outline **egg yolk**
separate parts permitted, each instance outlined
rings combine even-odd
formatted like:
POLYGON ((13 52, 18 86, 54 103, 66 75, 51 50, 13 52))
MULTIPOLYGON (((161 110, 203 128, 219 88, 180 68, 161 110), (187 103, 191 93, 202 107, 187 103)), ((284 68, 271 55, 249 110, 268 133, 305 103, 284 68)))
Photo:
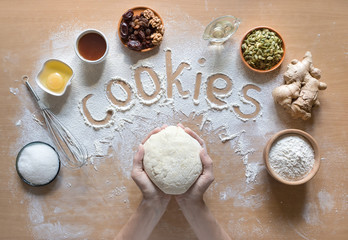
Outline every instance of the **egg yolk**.
POLYGON ((49 75, 47 79, 47 87, 53 90, 57 90, 63 87, 64 85, 64 81, 62 76, 58 73, 53 73, 49 75))

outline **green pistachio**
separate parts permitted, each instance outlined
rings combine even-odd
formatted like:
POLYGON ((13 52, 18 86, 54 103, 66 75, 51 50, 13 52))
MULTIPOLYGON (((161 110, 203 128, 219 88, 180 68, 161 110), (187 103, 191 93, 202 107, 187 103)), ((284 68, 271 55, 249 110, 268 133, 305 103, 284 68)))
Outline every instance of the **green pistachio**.
POLYGON ((254 68, 262 70, 267 70, 271 68, 275 65, 280 61, 282 57, 284 52, 282 48, 282 41, 274 32, 267 29, 257 29, 247 35, 243 42, 242 47, 243 56, 247 63, 254 68))

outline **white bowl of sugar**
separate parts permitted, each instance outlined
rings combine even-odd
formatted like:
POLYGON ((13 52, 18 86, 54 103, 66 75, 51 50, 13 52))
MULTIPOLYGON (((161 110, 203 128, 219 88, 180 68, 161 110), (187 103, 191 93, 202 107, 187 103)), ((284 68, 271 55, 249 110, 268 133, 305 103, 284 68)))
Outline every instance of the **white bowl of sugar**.
POLYGON ((32 186, 43 186, 48 184, 52 182, 57 176, 59 172, 60 168, 60 161, 59 156, 55 149, 50 145, 46 143, 37 141, 26 144, 19 152, 17 156, 16 163, 16 169, 19 176, 24 182, 32 186))
POLYGON ((299 185, 307 182, 315 176, 319 169, 320 163, 320 156, 318 144, 312 136, 302 130, 294 129, 286 129, 275 134, 267 143, 264 150, 264 159, 266 166, 266 168, 271 176, 280 182, 289 185, 299 185))

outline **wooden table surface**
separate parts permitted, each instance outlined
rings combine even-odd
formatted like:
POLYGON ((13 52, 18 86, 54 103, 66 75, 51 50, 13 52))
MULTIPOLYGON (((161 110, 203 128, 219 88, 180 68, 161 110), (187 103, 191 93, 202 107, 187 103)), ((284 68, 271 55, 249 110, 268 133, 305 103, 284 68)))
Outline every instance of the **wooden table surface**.
MULTIPOLYGON (((347 239, 348 233, 348 110, 348 24, 348 1, 343 0, 291 1, 230 1, 226 0, 212 1, 149 1, 145 3, 137 1, 44 0, 31 1, 1 0, 0 4, 1 80, 0 92, 1 130, 0 215, 0 239, 112 239, 140 202, 141 194, 131 179, 122 175, 117 167, 119 159, 110 157, 100 164, 96 172, 91 164, 75 172, 64 167, 55 183, 41 188, 28 187, 20 181, 15 171, 15 156, 24 143, 21 140, 25 126, 15 126, 27 101, 29 111, 34 112, 35 108, 18 80, 25 74, 34 79, 38 65, 48 53, 60 46, 43 47, 42 43, 47 41, 54 34, 86 28, 106 29, 105 25, 115 26, 122 13, 130 7, 145 4, 158 11, 164 19, 177 16, 176 22, 190 28, 196 26, 186 21, 196 21, 204 27, 217 16, 234 15, 243 20, 235 36, 238 42, 244 32, 253 27, 261 25, 271 26, 281 32, 286 42, 287 54, 279 73, 284 72, 291 59, 301 59, 308 49, 312 52, 315 66, 322 70, 322 80, 328 84, 328 89, 319 93, 321 107, 314 111, 315 118, 306 122, 288 120, 287 115, 267 117, 271 119, 280 119, 287 128, 299 128, 308 132, 318 141, 321 152, 321 167, 315 178, 305 185, 290 187, 277 182, 262 168, 255 179, 256 183, 245 183, 245 167, 241 161, 237 160, 231 165, 226 164, 229 158, 237 158, 230 146, 201 132, 195 121, 183 118, 182 122, 201 134, 208 143, 208 151, 214 160, 216 181, 205 196, 207 203, 218 220, 234 239, 347 239), (15 95, 9 91, 13 87, 18 87, 20 92, 15 95), (113 189, 112 198, 104 197, 113 189), (68 25, 71 29, 61 29, 68 25), (119 177, 113 176, 116 171, 119 177), (237 194, 232 193, 237 188, 237 194)), ((175 201, 171 201, 167 211, 149 239, 196 239, 175 201)), ((257 147, 250 160, 262 164, 262 147, 257 147)), ((262 140, 266 140, 277 131, 271 130, 262 140)), ((146 131, 139 136, 146 136, 146 131)))

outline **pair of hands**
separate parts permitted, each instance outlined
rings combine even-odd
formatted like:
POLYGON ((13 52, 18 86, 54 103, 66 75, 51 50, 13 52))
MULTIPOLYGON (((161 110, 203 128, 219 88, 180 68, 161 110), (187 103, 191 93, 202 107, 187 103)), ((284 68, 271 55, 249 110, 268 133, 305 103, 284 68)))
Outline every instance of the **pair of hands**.
MULTIPOLYGON (((181 195, 176 195, 175 198, 183 214, 195 233, 198 239, 203 240, 209 240, 213 239, 220 240, 231 240, 231 239, 215 218, 203 200, 203 194, 214 180, 212 159, 207 154, 204 142, 199 136, 190 129, 180 124, 178 126, 184 129, 184 131, 190 135, 199 142, 202 147, 200 152, 200 156, 203 167, 202 173, 188 191, 181 195)), ((143 240, 148 238, 167 208, 172 195, 167 195, 155 186, 149 178, 144 170, 143 165, 144 150, 143 145, 150 136, 162 130, 168 126, 164 126, 153 130, 144 140, 140 145, 133 162, 132 177, 135 182, 143 193, 143 199, 136 211, 117 235, 115 240, 126 239, 143 240)))
MULTIPOLYGON (((202 173, 196 181, 186 193, 180 195, 174 196, 179 206, 183 203, 194 204, 198 203, 203 202, 203 195, 210 185, 214 180, 213 169, 213 164, 211 159, 207 153, 204 142, 197 134, 187 127, 185 128, 182 124, 178 124, 179 127, 183 128, 186 133, 187 133, 199 142, 202 148, 200 152, 200 156, 203 167, 202 173)), ((171 199, 171 195, 166 194, 156 187, 149 178, 144 170, 143 165, 144 149, 143 145, 151 135, 156 134, 168 126, 165 125, 160 128, 154 129, 142 142, 139 146, 138 151, 135 156, 133 161, 132 178, 142 192, 145 201, 152 201, 157 203, 164 207, 166 207, 171 199)))

